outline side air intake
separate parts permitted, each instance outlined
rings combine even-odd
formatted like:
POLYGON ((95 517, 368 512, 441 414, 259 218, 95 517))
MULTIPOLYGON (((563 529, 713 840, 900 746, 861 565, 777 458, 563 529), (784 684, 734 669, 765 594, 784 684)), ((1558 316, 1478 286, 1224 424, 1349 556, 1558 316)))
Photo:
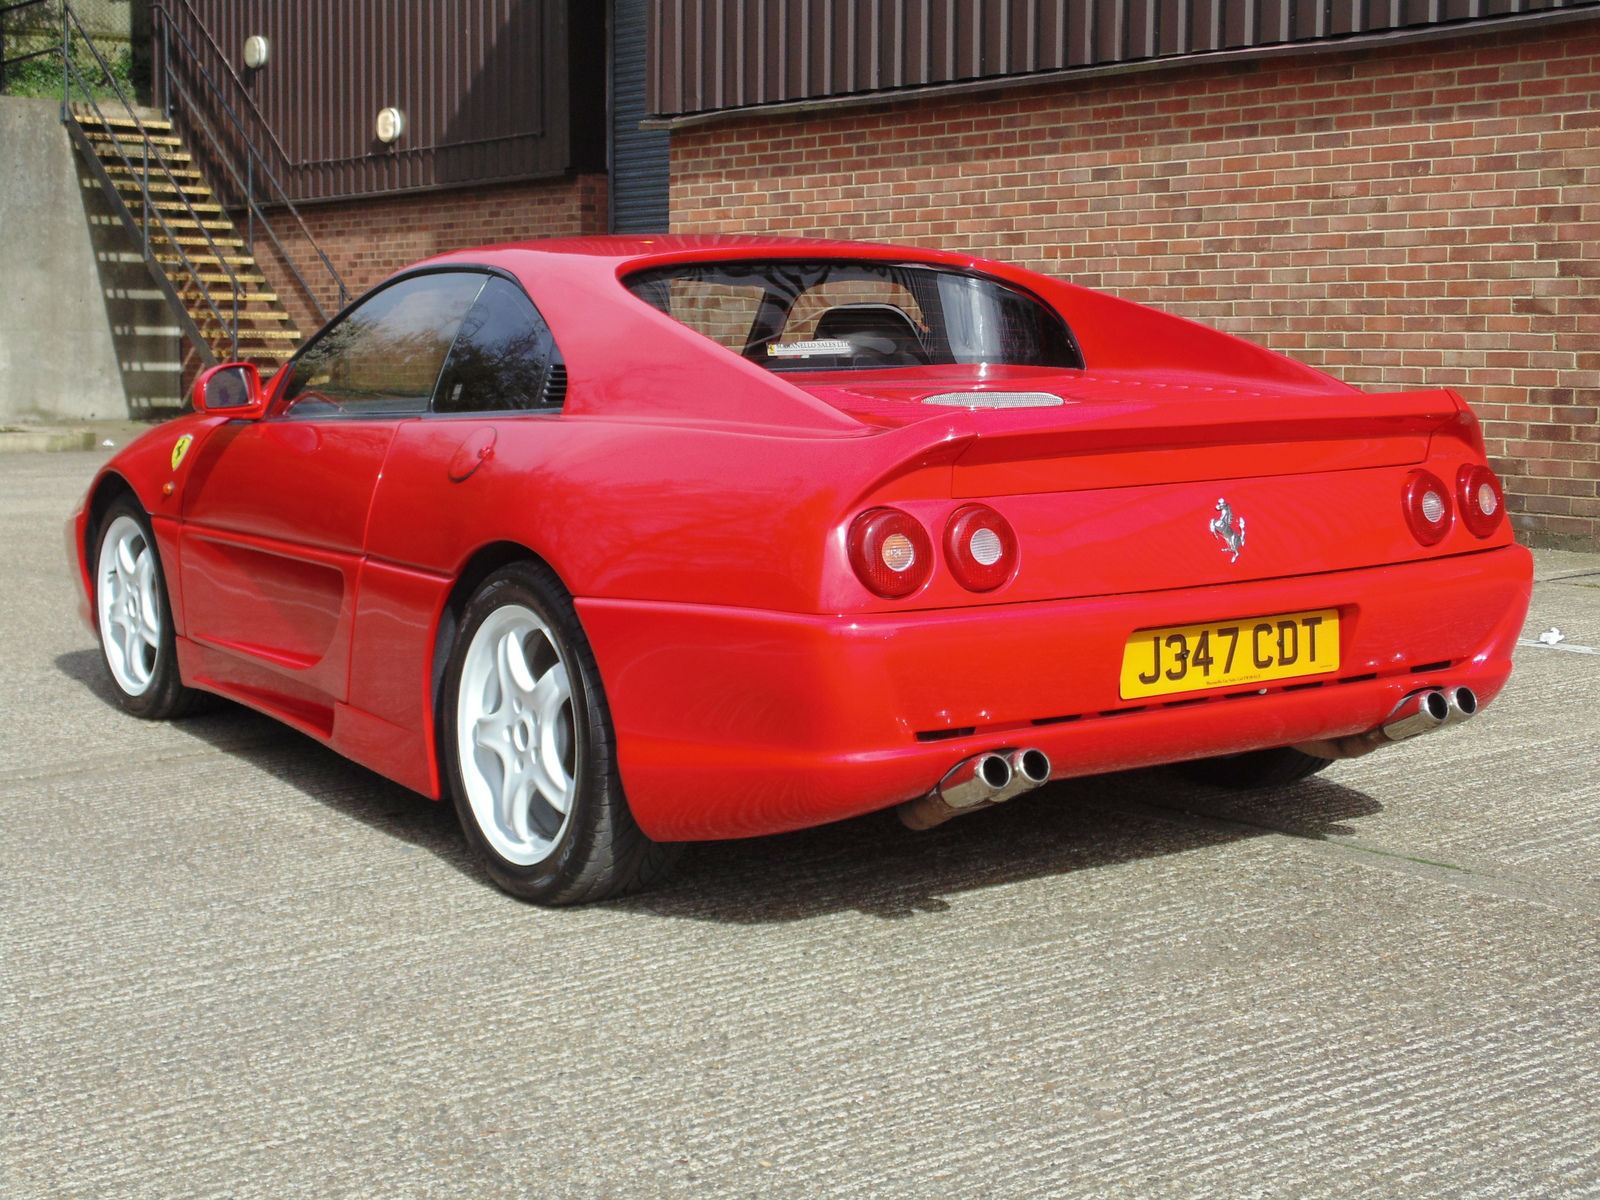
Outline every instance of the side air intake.
POLYGON ((539 406, 545 408, 560 408, 564 403, 567 390, 567 369, 563 363, 556 362, 549 365, 540 393, 539 406))

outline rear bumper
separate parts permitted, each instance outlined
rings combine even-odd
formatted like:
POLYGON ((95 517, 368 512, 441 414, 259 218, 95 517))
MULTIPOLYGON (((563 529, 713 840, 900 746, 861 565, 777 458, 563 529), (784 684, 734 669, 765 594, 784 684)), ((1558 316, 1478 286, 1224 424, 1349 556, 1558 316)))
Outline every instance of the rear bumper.
POLYGON ((928 791, 957 760, 986 749, 1030 744, 1050 755, 1058 779, 1352 734, 1376 726, 1405 694, 1427 685, 1466 684, 1487 704, 1504 687, 1531 590, 1531 555, 1513 546, 1423 562, 1237 585, 967 609, 850 617, 810 616, 728 608, 589 599, 577 602, 610 698, 623 780, 639 825, 658 840, 695 840, 755 835, 811 826, 879 809, 928 791), (1130 704, 1117 697, 1122 646, 1135 629, 1326 608, 1341 612, 1341 667, 1314 687, 1304 680, 1130 704))

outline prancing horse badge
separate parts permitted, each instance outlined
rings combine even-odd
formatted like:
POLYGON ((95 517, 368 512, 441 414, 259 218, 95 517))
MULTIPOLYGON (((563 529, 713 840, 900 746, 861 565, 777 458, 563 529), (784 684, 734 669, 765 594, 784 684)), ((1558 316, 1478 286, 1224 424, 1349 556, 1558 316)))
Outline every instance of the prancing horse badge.
POLYGON ((1230 562, 1237 562, 1245 543, 1246 532, 1245 519, 1241 516, 1236 518, 1227 500, 1220 497, 1215 506, 1217 514, 1209 523, 1209 530, 1222 542, 1221 551, 1231 555, 1230 562))

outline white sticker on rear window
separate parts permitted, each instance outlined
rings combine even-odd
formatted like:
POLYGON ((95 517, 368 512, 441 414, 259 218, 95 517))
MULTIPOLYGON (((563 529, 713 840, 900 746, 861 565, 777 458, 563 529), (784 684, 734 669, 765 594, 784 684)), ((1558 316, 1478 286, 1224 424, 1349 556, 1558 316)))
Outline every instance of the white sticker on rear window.
POLYGON ((854 353, 854 349, 849 342, 836 339, 818 339, 784 344, 778 343, 768 343, 767 352, 769 357, 846 356, 854 353))

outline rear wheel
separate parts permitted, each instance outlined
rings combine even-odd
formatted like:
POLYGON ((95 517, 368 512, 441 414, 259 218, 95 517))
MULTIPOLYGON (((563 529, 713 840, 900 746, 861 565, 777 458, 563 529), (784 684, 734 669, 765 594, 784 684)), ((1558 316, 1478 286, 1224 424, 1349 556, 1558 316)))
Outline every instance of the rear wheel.
POLYGON ((456 808, 468 839, 495 883, 518 898, 555 905, 596 900, 648 885, 665 875, 676 855, 676 848, 650 840, 635 824, 619 781, 612 725, 594 659, 570 599, 552 572, 537 563, 514 563, 489 576, 465 608, 446 671, 444 750, 456 808))
POLYGON ((155 720, 176 717, 191 709, 199 694, 183 686, 177 666, 174 628, 160 560, 146 514, 126 496, 110 505, 100 525, 94 572, 96 618, 102 652, 122 707, 138 717, 155 720))
POLYGON ((1177 764, 1176 770, 1190 779, 1217 787, 1243 791, 1285 786, 1318 773, 1331 764, 1330 760, 1306 754, 1291 747, 1281 747, 1177 764))

